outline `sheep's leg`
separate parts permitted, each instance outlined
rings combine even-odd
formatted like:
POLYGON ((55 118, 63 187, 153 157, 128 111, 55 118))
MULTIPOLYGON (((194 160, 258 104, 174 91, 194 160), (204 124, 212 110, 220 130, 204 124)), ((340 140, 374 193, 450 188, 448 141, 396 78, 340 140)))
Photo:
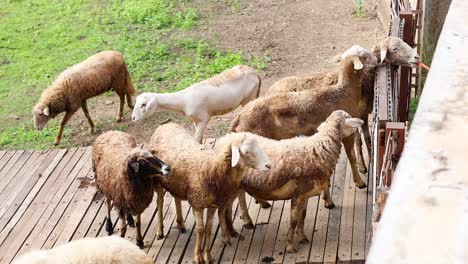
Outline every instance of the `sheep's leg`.
POLYGON ((330 187, 323 192, 322 200, 323 199, 325 203, 325 208, 330 209, 334 208, 335 206, 335 205, 331 197, 330 192, 330 187))
POLYGON ((119 211, 120 225, 120 235, 121 237, 125 237, 127 225, 126 226, 125 215, 126 215, 124 211, 122 210, 119 211))
POLYGON ((254 225, 252 220, 248 213, 248 210, 245 197, 245 191, 241 191, 238 195, 238 199, 241 212, 241 218, 243 219, 244 223, 244 227, 247 229, 253 229, 254 225))
POLYGON ((371 152, 371 138, 368 123, 367 117, 365 120, 364 118, 364 123, 361 128, 362 128, 366 145, 367 149, 367 152, 369 156, 371 152))
POLYGON ((174 198, 175 200, 176 209, 177 219, 176 218, 177 223, 177 227, 180 233, 184 233, 186 232, 186 228, 184 222, 184 218, 182 212, 181 200, 177 198, 174 198))
POLYGON ((105 230, 107 231, 108 235, 112 235, 113 233, 113 225, 111 219, 111 210, 112 208, 111 201, 110 199, 106 197, 107 213, 106 225, 105 230))
POLYGON ((296 232, 297 234, 299 243, 304 244, 308 243, 309 241, 306 236, 304 231, 304 227, 307 210, 308 198, 305 201, 302 210, 301 215, 299 219, 296 232))
POLYGON ((202 252, 202 242, 204 231, 204 223, 203 210, 199 210, 193 209, 193 213, 195 218, 196 224, 196 232, 197 236, 196 237, 196 241, 194 249, 194 261, 192 261, 196 264, 200 264, 203 263, 202 252))
POLYGON ((139 213, 136 217, 135 230, 136 241, 136 245, 141 249, 145 248, 144 247, 144 245, 143 238, 141 232, 141 216, 139 213))
POLYGON ((226 216, 226 208, 218 208, 218 216, 220 224, 222 241, 223 241, 224 245, 229 246, 231 245, 230 236, 228 232, 226 216))
POLYGON ((271 207, 271 204, 269 202, 259 199, 255 199, 255 202, 256 204, 260 204, 261 207, 265 209, 271 207))
POLYGON ((116 121, 119 122, 122 120, 123 115, 123 111, 125 100, 125 94, 118 94, 120 101, 119 109, 116 117, 116 121))
POLYGON ((156 231, 157 239, 159 240, 163 238, 164 236, 163 228, 164 230, 163 221, 163 214, 164 194, 164 190, 162 187, 158 186, 157 188, 156 186, 157 200, 157 209, 158 219, 156 228, 157 230, 156 231))
POLYGON ((366 187, 366 185, 360 177, 360 175, 356 165, 356 158, 354 150, 354 134, 343 139, 343 142, 347 156, 349 160, 353 175, 353 180, 357 187, 361 189, 366 187))
POLYGON ((238 237, 239 235, 238 231, 237 233, 233 226, 232 208, 233 202, 235 200, 232 200, 226 209, 225 217, 227 230, 231 237, 238 237))
POLYGON ((357 132, 355 134, 355 150, 357 153, 356 158, 357 156, 357 163, 360 173, 367 173, 367 170, 363 156, 362 146, 363 148, 363 146, 360 134, 361 133, 357 132))
POLYGON ((73 114, 73 112, 66 112, 61 121, 59 130, 57 135, 53 144, 56 145, 58 145, 60 143, 62 136, 64 127, 68 121, 69 121, 73 114))
POLYGON ((288 253, 292 253, 297 252, 294 246, 294 235, 298 222, 299 217, 302 215, 303 206, 305 202, 306 201, 302 198, 294 198, 291 200, 290 221, 290 225, 287 236, 287 247, 286 249, 288 253))
POLYGON ((126 91, 126 96, 127 104, 130 109, 133 109, 134 107, 132 101, 131 95, 127 92, 126 91))
MULTIPOLYGON (((204 251, 203 256, 204 262, 205 264, 209 264, 213 263, 213 262, 210 251, 211 251, 211 238, 213 222, 214 215, 216 211, 216 208, 208 208, 207 211, 207 219, 205 227, 204 251)), ((224 219, 224 214, 223 217, 224 219)))
POLYGON ((201 144, 203 144, 202 143, 204 132, 207 126, 209 119, 208 120, 199 122, 197 123, 196 124, 195 140, 201 144))
POLYGON ((126 214, 126 219, 128 226, 134 228, 135 226, 134 220, 132 215, 129 213, 126 214))
POLYGON ((90 127, 89 130, 89 131, 92 135, 94 132, 94 124, 90 116, 87 106, 87 102, 85 101, 84 100, 81 104, 81 107, 85 116, 86 117, 90 127))

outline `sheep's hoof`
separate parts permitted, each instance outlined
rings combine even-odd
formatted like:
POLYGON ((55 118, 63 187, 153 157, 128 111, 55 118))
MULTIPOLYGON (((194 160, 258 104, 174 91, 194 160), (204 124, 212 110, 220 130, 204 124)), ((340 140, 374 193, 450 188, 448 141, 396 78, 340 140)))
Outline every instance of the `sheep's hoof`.
POLYGON ((116 122, 121 122, 122 121, 122 117, 117 117, 116 120, 116 122))
POLYGON ((332 202, 329 203, 325 202, 325 208, 330 209, 331 209, 335 208, 335 204, 332 202))
POLYGON ((106 225, 105 230, 107 231, 108 235, 112 235, 113 233, 113 226, 111 221, 109 220, 111 219, 107 219, 106 221, 106 225))
POLYGON ((157 240, 160 240, 164 238, 164 235, 162 233, 158 233, 160 234, 157 234, 157 240))
POLYGON ((179 226, 177 227, 179 231, 179 233, 186 233, 186 229, 185 226, 181 225, 183 226, 179 226))
POLYGON ((356 183, 356 185, 359 189, 363 189, 367 187, 367 185, 363 182, 359 182, 361 183, 356 183))
POLYGON ((244 227, 247 229, 253 229, 254 227, 253 223, 247 223, 249 224, 244 224, 244 227))
POLYGON ((204 258, 204 264, 209 264, 213 263, 213 259, 212 258, 210 255, 205 255, 204 258))
POLYGON ((303 238, 299 239, 299 243, 304 244, 310 243, 309 242, 309 240, 304 236, 303 238))
POLYGON ((223 238, 223 244, 226 246, 231 246, 232 244, 229 238, 223 238))
POLYGON ((59 140, 58 142, 57 140, 53 142, 54 147, 55 146, 59 145, 59 140))
POLYGON ((262 208, 266 209, 271 207, 271 204, 267 202, 262 202, 260 203, 262 208))
POLYGON ((367 172, 367 168, 364 166, 363 166, 359 168, 359 172, 363 174, 366 174, 367 172))
POLYGON ((239 237, 239 233, 235 231, 229 231, 230 236, 233 237, 239 237))
POLYGON ((288 245, 286 251, 289 253, 295 253, 298 251, 293 247, 295 246, 288 245))
POLYGON ((135 227, 134 220, 132 216, 133 215, 127 214, 126 219, 127 223, 129 227, 133 228, 135 227))
POLYGON ((145 248, 144 247, 144 243, 143 240, 137 240, 136 245, 141 249, 145 248))

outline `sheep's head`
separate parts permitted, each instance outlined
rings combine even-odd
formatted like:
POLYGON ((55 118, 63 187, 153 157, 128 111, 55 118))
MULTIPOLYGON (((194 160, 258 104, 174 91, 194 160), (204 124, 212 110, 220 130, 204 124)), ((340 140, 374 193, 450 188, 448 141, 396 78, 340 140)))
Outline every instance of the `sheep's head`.
POLYGON ((138 149, 134 149, 127 160, 128 172, 129 177, 134 178, 149 178, 159 176, 161 175, 166 176, 170 174, 171 170, 169 166, 155 156, 153 151, 151 152, 137 148, 138 149))
POLYGON ((239 141, 231 143, 231 166, 235 167, 240 164, 246 167, 257 169, 263 171, 268 171, 271 167, 271 162, 267 156, 260 147, 256 139, 252 137, 245 136, 239 141))
POLYGON ((409 66, 413 67, 417 67, 417 66, 420 61, 420 57, 416 50, 412 48, 402 40, 396 37, 387 37, 384 41, 379 44, 379 46, 374 49, 374 53, 380 51, 380 56, 381 62, 385 61, 391 64, 409 66))
POLYGON ((360 80, 364 77, 366 70, 367 68, 368 70, 368 65, 365 64, 364 65, 359 56, 355 55, 350 55, 345 58, 345 59, 341 61, 340 66, 341 64, 340 75, 345 76, 357 76, 360 80))
POLYGON ((350 49, 346 50, 341 56, 340 60, 344 60, 346 57, 354 55, 358 56, 362 63, 368 66, 369 67, 373 67, 377 65, 378 63, 377 57, 369 50, 362 47, 358 45, 353 45, 350 49))
POLYGON ((147 117, 155 112, 157 108, 157 101, 154 95, 155 94, 147 93, 142 93, 141 95, 137 96, 135 105, 132 114, 132 120, 133 122, 137 122, 147 117))
POLYGON ((42 130, 45 126, 49 120, 53 118, 50 112, 50 110, 48 106, 42 103, 37 103, 33 108, 32 112, 34 125, 37 130, 42 130))
POLYGON ((330 115, 317 129, 319 132, 330 123, 338 125, 342 132, 342 137, 347 137, 356 132, 356 129, 360 127, 364 122, 364 121, 358 118, 353 118, 346 112, 342 110, 337 110, 333 112, 330 115))

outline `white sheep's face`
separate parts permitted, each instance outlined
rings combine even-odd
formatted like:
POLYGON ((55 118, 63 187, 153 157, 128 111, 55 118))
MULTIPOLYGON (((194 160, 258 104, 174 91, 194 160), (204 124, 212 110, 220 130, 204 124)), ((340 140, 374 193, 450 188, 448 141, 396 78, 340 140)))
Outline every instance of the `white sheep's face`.
POLYGON ((384 60, 391 64, 409 66, 413 67, 417 67, 417 66, 420 61, 420 57, 416 50, 412 48, 402 40, 396 37, 389 37, 383 41, 380 46, 381 60, 384 61, 384 60))
POLYGON ((34 107, 32 111, 33 117, 34 126, 37 130, 42 131, 45 126, 50 119, 52 118, 50 114, 49 107, 46 105, 39 103, 34 106, 34 107))
POLYGON ((271 162, 267 156, 264 152, 260 147, 257 141, 253 138, 247 138, 239 145, 232 145, 232 167, 235 167, 239 163, 247 167, 263 171, 267 171, 271 169, 271 162))
POLYGON ((378 63, 376 56, 369 50, 366 49, 361 46, 357 45, 353 45, 350 49, 346 50, 341 56, 341 60, 344 60, 346 57, 354 55, 358 56, 363 64, 368 66, 369 67, 375 67, 378 63))
POLYGON ((153 95, 149 93, 142 93, 141 95, 137 96, 135 105, 132 114, 132 120, 133 122, 137 122, 149 116, 154 113, 156 108, 157 108, 157 103, 155 99, 154 95, 153 95))
POLYGON ((345 119, 342 125, 343 132, 343 137, 347 137, 354 133, 355 132, 357 132, 357 130, 364 122, 364 121, 358 118, 352 118, 350 117, 345 119))

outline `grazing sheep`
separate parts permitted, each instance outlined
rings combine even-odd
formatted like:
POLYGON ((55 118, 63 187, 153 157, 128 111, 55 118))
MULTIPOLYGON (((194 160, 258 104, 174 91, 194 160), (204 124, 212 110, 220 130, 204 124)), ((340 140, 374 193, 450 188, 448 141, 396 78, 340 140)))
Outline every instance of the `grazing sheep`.
MULTIPOLYGON (((361 97, 361 83, 367 72, 373 67, 365 57, 361 58, 355 55, 351 55, 341 61, 339 80, 338 84, 330 87, 325 85, 314 89, 306 90, 299 92, 283 93, 270 96, 262 97, 246 105, 242 110, 235 118, 231 124, 230 131, 235 132, 250 132, 265 137, 273 139, 285 139, 301 135, 311 135, 315 133, 318 126, 335 110, 343 110, 349 113, 353 117, 360 117, 359 104, 361 97), (364 64, 360 61, 363 60, 364 64)), ((362 180, 356 165, 356 158, 353 147, 355 137, 356 133, 343 139, 344 146, 353 172, 353 179, 356 185, 361 189, 367 186, 362 180)))
MULTIPOLYGON (((306 214, 306 204, 309 197, 315 196, 324 193, 325 207, 334 208, 328 189, 332 173, 335 168, 341 149, 341 141, 355 132, 355 129, 362 125, 363 121, 352 117, 346 112, 337 109, 317 128, 318 132, 312 136, 306 137, 298 137, 277 141, 249 133, 237 133, 229 134, 217 141, 215 151, 222 149, 235 138, 246 136, 255 138, 261 147, 272 161, 273 167, 269 172, 263 172, 247 169, 241 181, 241 189, 246 191, 255 198, 261 200, 279 200, 292 199, 291 204, 290 228, 288 233, 287 252, 295 252, 293 241, 294 232, 297 225, 297 231, 300 243, 307 243, 308 241, 304 233, 304 221, 306 214)), ((245 192, 240 192, 239 197, 239 202, 243 219, 246 227, 253 226, 245 201, 245 192)), ((226 220, 228 228, 232 233, 232 214, 228 206, 226 214, 226 220)))
MULTIPOLYGON (((271 168, 270 162, 258 145, 257 141, 251 137, 242 137, 226 143, 226 147, 217 154, 212 150, 202 150, 202 145, 195 141, 183 127, 172 123, 158 127, 152 136, 149 147, 159 156, 171 164, 173 170, 171 177, 160 178, 159 184, 174 196, 178 205, 177 216, 179 229, 184 231, 183 220, 180 208, 180 200, 188 200, 192 208, 196 221, 197 235, 194 253, 194 263, 212 263, 210 251, 211 231, 214 213, 217 207, 221 225, 223 242, 229 244, 230 237, 227 231, 224 214, 227 207, 236 196, 244 170, 250 168, 265 171, 271 168), (203 211, 207 207, 207 222, 203 228, 203 211), (205 239, 204 251, 202 256, 202 244, 203 234, 205 239)), ((158 206, 158 211, 162 210, 162 201, 158 206)), ((157 221, 162 222, 162 215, 157 221)), ((158 230, 159 234, 163 230, 158 230)))
MULTIPOLYGON (((357 45, 350 48, 341 55, 341 59, 351 55, 368 56, 370 60, 376 63, 378 62, 382 63, 385 61, 391 64, 401 65, 415 67, 420 60, 416 50, 412 48, 402 40, 396 37, 387 37, 370 51, 357 45)), ((301 91, 311 89, 325 85, 335 85, 338 81, 338 70, 333 71, 324 71, 302 77, 295 76, 282 79, 273 84, 267 91, 267 95, 271 95, 276 94, 295 91, 301 91)), ((360 118, 364 120, 362 128, 369 154, 371 141, 368 123, 368 115, 373 111, 375 68, 368 71, 362 83, 362 98, 359 103, 359 107, 361 112, 360 118)), ((367 171, 363 161, 360 137, 357 137, 357 146, 360 171, 364 173, 367 171)))
POLYGON ((29 252, 21 256, 12 263, 15 264, 99 264, 154 264, 153 259, 135 246, 130 242, 124 239, 114 236, 107 237, 87 238, 73 241, 49 250, 37 250, 29 252))
POLYGON ((117 116, 117 122, 122 119, 124 102, 126 97, 129 108, 133 108, 131 98, 135 91, 122 54, 115 51, 104 51, 94 55, 62 72, 58 77, 42 94, 38 102, 32 110, 35 129, 42 130, 48 121, 63 112, 66 112, 60 124, 60 128, 53 145, 58 145, 61 139, 63 130, 65 125, 76 111, 81 107, 88 121, 90 127, 89 130, 92 134, 94 130, 94 125, 87 108, 86 100, 110 90, 116 91, 120 99, 120 107, 117 116))
POLYGON ((110 218, 111 204, 113 200, 113 206, 118 210, 120 219, 120 235, 124 237, 126 230, 126 226, 125 215, 130 226, 134 225, 132 215, 136 215, 136 240, 139 247, 143 248, 143 239, 141 233, 141 229, 140 214, 148 207, 152 200, 154 191, 153 186, 153 178, 159 175, 168 175, 170 172, 170 167, 160 160, 149 151, 137 147, 134 137, 126 133, 117 131, 109 131, 99 136, 93 144, 93 152, 92 159, 97 187, 105 196, 108 211, 108 215, 106 223, 106 230, 110 236, 113 232, 112 222, 110 218))
POLYGON ((195 124, 195 139, 201 143, 203 138, 204 131, 211 117, 228 113, 235 109, 240 105, 244 105, 258 97, 260 90, 261 80, 253 68, 243 65, 238 65, 211 78, 193 85, 179 92, 163 94, 149 93, 144 93, 138 96, 136 100, 136 106, 133 111, 132 116, 132 120, 136 122, 156 112, 173 112, 186 115, 195 124))

